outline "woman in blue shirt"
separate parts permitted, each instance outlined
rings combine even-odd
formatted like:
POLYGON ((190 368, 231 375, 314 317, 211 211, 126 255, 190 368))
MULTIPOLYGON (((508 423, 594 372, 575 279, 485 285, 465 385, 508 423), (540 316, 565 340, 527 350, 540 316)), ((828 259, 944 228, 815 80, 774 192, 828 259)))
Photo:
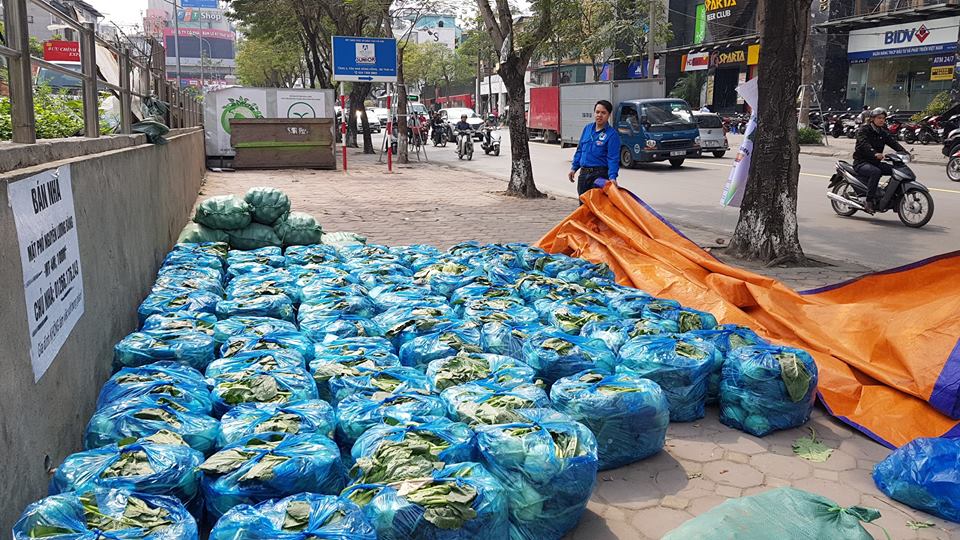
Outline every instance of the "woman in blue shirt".
POLYGON ((596 103, 594 110, 595 122, 585 126, 581 135, 568 177, 571 183, 579 170, 579 174, 577 185, 579 196, 583 194, 594 187, 594 181, 600 178, 616 181, 618 175, 619 167, 620 139, 617 131, 608 122, 614 106, 607 100, 601 100, 596 103))

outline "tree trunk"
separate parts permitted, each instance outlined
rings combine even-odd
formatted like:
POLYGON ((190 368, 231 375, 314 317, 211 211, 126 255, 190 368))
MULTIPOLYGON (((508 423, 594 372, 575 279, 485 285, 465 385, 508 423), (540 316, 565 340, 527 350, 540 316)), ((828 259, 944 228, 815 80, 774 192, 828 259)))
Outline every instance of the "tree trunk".
POLYGON ((729 249, 734 256, 770 263, 789 263, 802 264, 806 261, 799 241, 796 213, 799 171, 799 149, 795 105, 797 88, 799 84, 802 53, 809 29, 809 9, 811 0, 784 2, 780 0, 760 0, 758 26, 760 30, 761 60, 758 67, 759 100, 758 105, 758 122, 749 178, 735 231, 729 249))
POLYGON ((808 34, 803 50, 801 76, 801 85, 803 85, 802 96, 803 98, 800 104, 798 123, 801 126, 809 126, 810 122, 810 109, 812 100, 813 84, 813 58, 812 41, 808 34))
POLYGON ((508 96, 508 121, 511 144, 511 174, 507 190, 507 194, 528 198, 538 198, 546 196, 537 189, 534 180, 528 140, 528 134, 525 115, 525 84, 524 77, 526 69, 526 63, 521 61, 515 54, 511 54, 499 65, 498 72, 507 90, 508 96))

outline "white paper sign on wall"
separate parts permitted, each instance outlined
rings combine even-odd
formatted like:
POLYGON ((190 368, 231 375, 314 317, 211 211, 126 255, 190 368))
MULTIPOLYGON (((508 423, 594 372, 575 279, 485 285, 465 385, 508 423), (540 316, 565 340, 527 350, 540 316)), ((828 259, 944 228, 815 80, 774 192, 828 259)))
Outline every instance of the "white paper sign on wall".
POLYGON ((35 382, 39 381, 54 359, 84 311, 84 295, 70 165, 42 172, 8 185, 8 200, 14 216, 23 275, 23 285, 30 342, 30 353, 35 382))

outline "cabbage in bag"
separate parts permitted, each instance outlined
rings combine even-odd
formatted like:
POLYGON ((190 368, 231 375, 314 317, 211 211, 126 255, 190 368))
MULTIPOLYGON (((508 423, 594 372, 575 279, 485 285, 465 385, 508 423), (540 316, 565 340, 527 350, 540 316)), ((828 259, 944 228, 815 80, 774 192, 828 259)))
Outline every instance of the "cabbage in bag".
POLYGON ((541 387, 530 384, 523 384, 510 387, 503 387, 487 382, 473 382, 448 388, 441 393, 441 397, 449 404, 451 410, 458 416, 459 420, 472 426, 479 424, 502 424, 523 421, 525 417, 517 410, 536 408, 549 408, 551 403, 546 393, 541 387))
POLYGON ((363 515, 360 508, 348 500, 336 496, 302 493, 277 500, 266 501, 255 506, 239 505, 226 512, 210 533, 209 540, 303 540, 308 539, 377 540, 376 532, 363 515))
POLYGON ((556 380, 596 366, 602 369, 611 370, 616 361, 616 357, 601 340, 592 340, 568 334, 558 329, 549 327, 528 337, 522 348, 522 360, 537 371, 537 375, 548 384, 552 384, 556 380))
POLYGON ((275 433, 266 433, 245 437, 210 456, 200 467, 202 474, 202 488, 207 512, 214 518, 219 518, 230 509, 240 504, 253 504, 304 492, 330 495, 339 493, 346 484, 346 474, 336 444, 324 435, 316 433, 290 435, 275 433))
POLYGON ((799 349, 769 345, 762 345, 734 349, 724 363, 720 388, 721 423, 757 436, 763 436, 773 431, 801 426, 809 419, 816 397, 818 374, 816 365, 808 353, 799 349))
POLYGON ((219 422, 214 418, 170 404, 157 405, 148 403, 120 402, 97 410, 88 423, 84 435, 84 447, 89 450, 117 443, 130 438, 137 439, 151 435, 164 430, 178 434, 193 448, 205 454, 213 450, 219 431, 219 422))
POLYGON ((223 195, 209 198, 201 202, 196 209, 193 220, 197 223, 213 229, 227 230, 232 229, 240 229, 249 225, 251 221, 251 206, 234 195, 223 195))
POLYGON ((198 540, 198 531, 196 521, 176 498, 167 496, 136 494, 124 489, 96 488, 83 492, 72 492, 49 496, 28 506, 13 527, 13 540, 27 540, 37 538, 52 538, 76 540, 96 540, 102 538, 113 540, 198 540))
POLYGON ((282 191, 278 189, 270 187, 253 187, 245 194, 244 201, 249 204, 252 208, 251 214, 253 221, 266 225, 272 225, 279 219, 290 212, 291 205, 288 196, 282 191))
POLYGON ((312 215, 302 212, 290 212, 288 216, 278 221, 274 224, 273 229, 282 244, 286 246, 320 244, 323 234, 323 230, 312 215))
POLYGON ((142 327, 142 331, 165 331, 198 332, 213 336, 215 332, 214 329, 218 319, 214 314, 198 312, 173 312, 171 313, 155 314, 147 318, 142 327))
POLYGON ((124 337, 114 348, 114 357, 113 366, 115 371, 125 367, 137 367, 160 361, 172 361, 177 362, 201 371, 215 358, 215 343, 213 337, 205 333, 173 330, 171 331, 153 331, 135 332, 124 337))
POLYGON ((878 488, 886 495, 907 505, 954 522, 960 522, 960 439, 936 438, 918 438, 897 449, 875 467, 872 476, 878 488))
POLYGON ((659 452, 663 448, 670 415, 667 398, 655 382, 627 373, 607 374, 594 370, 589 370, 558 380, 551 389, 550 397, 556 410, 587 426, 596 437, 599 466, 601 470, 616 468, 644 459, 659 452))
POLYGON ((431 361, 427 368, 427 376, 435 392, 440 392, 447 388, 471 382, 489 382, 502 387, 509 387, 527 383, 532 384, 536 377, 536 372, 522 361, 506 356, 491 354, 463 353, 431 361))
POLYGON ((173 362, 157 362, 145 366, 133 368, 123 368, 112 376, 101 389, 96 405, 98 409, 114 404, 135 402, 141 404, 152 403, 157 405, 168 404, 203 414, 210 414, 212 410, 212 401, 203 375, 195 369, 173 362))
POLYGON ((221 419, 221 428, 217 446, 221 448, 237 442, 246 436, 269 432, 293 434, 310 433, 319 433, 333 438, 336 426, 335 410, 326 402, 314 399, 288 404, 262 403, 246 403, 238 405, 226 412, 221 419))
POLYGON ((141 326, 148 317, 155 314, 178 312, 194 312, 215 313, 217 304, 222 298, 218 295, 205 290, 177 289, 168 289, 160 291, 153 292, 142 302, 138 309, 138 319, 141 326))
POLYGON ((293 322, 296 314, 292 300, 287 295, 266 295, 247 298, 222 300, 217 303, 216 310, 218 318, 223 319, 234 317, 268 317, 293 322))
POLYGON ((277 332, 297 332, 297 327, 291 322, 270 317, 240 316, 217 321, 214 330, 214 339, 218 346, 227 342, 232 336, 261 336, 277 332))
POLYGON ((400 423, 413 421, 426 422, 434 419, 446 417, 447 411, 446 402, 438 396, 413 392, 392 394, 385 391, 367 395, 356 394, 345 397, 337 405, 337 415, 338 419, 337 440, 345 448, 350 448, 363 433, 372 427, 387 420, 400 423))

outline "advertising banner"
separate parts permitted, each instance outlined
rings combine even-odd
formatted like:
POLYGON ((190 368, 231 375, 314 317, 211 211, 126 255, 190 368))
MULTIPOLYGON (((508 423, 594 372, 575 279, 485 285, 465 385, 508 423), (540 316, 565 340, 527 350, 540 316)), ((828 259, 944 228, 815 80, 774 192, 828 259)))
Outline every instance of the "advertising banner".
POLYGON ((708 32, 711 41, 723 40, 751 34, 755 31, 756 0, 704 0, 708 32))
POLYGON ((740 96, 750 106, 753 113, 747 125, 744 138, 736 157, 727 183, 722 194, 720 202, 722 206, 728 206, 739 207, 742 201, 745 190, 747 184, 753 149, 755 132, 757 127, 758 79, 754 78, 738 86, 737 91, 740 96))
POLYGON ((80 57, 79 42, 71 41, 50 40, 43 42, 43 59, 52 62, 80 62, 80 57))

